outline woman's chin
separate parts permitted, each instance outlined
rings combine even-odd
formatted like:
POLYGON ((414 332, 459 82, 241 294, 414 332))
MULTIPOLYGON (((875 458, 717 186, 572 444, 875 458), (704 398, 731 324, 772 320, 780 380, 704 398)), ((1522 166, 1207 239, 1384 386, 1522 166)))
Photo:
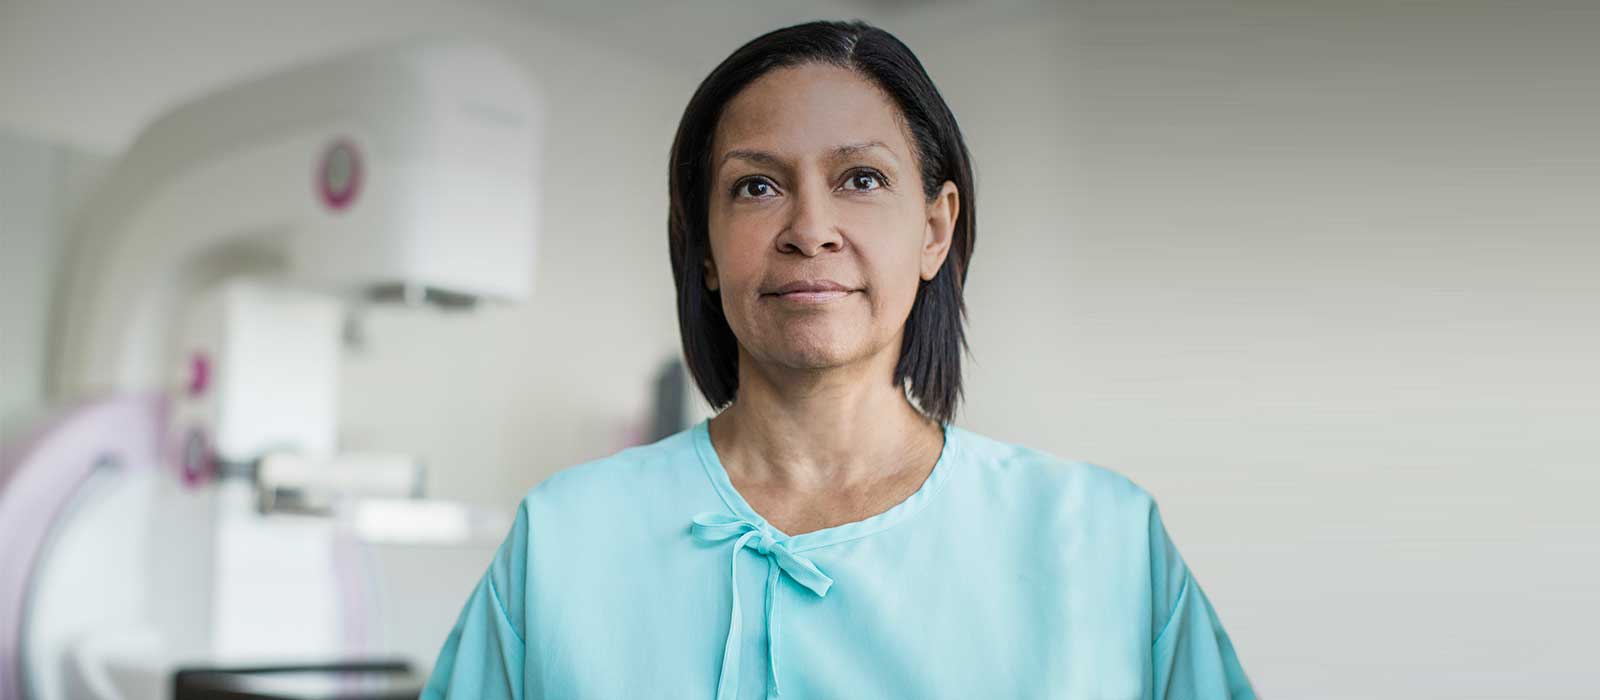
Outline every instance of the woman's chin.
POLYGON ((793 369, 820 370, 844 367, 855 361, 855 353, 849 352, 843 343, 796 343, 785 347, 775 355, 782 365, 793 369))

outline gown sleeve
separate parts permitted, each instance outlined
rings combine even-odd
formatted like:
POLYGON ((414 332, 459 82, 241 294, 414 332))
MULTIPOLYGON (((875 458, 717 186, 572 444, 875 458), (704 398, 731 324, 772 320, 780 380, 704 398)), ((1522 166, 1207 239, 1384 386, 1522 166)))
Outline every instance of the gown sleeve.
POLYGON ((520 506, 510 531, 497 550, 487 570, 475 586, 443 644, 429 678, 420 696, 420 700, 524 698, 525 620, 524 609, 528 536, 527 503, 525 499, 520 506))
POLYGON ((1156 613, 1151 654, 1154 677, 1154 697, 1160 700, 1253 700, 1257 697, 1241 666, 1230 638, 1205 594, 1168 535, 1156 505, 1152 502, 1150 509, 1152 608, 1156 613))

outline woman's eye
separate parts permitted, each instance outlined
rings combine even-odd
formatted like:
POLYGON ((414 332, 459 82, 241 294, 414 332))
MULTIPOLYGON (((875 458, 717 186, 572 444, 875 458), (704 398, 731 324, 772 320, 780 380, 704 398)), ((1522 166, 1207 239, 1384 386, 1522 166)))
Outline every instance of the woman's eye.
POLYGON ((770 196, 774 193, 774 189, 770 183, 763 179, 755 178, 751 179, 743 180, 735 184, 735 192, 736 196, 756 198, 762 198, 770 196))
POLYGON ((869 170, 857 170, 846 181, 846 189, 860 191, 870 191, 882 187, 884 183, 881 175, 869 170))

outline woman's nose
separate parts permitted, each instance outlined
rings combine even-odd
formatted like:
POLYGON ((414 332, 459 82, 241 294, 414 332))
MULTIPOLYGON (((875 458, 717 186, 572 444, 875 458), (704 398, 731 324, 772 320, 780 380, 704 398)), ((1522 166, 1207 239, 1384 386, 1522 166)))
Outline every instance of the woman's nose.
POLYGON ((786 227, 777 240, 779 251, 786 253, 798 252, 809 257, 817 255, 826 250, 838 250, 842 245, 842 237, 838 229, 838 223, 832 202, 824 186, 803 187, 792 196, 790 214, 786 227))

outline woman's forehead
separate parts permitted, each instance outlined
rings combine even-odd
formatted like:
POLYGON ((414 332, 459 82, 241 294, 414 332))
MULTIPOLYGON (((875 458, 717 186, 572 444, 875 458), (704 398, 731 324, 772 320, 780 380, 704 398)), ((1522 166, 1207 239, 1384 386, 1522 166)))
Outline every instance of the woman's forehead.
POLYGON ((876 143, 885 146, 870 151, 891 154, 897 161, 908 162, 909 146, 897 106, 879 87, 855 71, 831 65, 808 64, 771 71, 752 83, 734 97, 723 110, 712 143, 712 163, 721 163, 730 151, 766 153, 786 159, 830 157, 851 146, 876 143))

